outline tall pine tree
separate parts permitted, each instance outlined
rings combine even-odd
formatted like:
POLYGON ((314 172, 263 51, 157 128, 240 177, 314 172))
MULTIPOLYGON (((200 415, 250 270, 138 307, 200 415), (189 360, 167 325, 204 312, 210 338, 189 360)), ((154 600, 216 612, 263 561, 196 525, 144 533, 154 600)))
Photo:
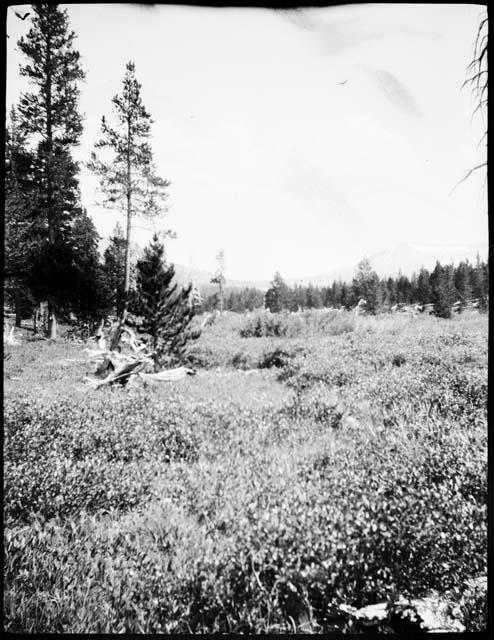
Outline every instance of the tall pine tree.
POLYGON ((5 208, 4 277, 4 295, 9 302, 14 304, 16 315, 16 325, 20 326, 22 318, 33 302, 31 293, 32 267, 33 256, 37 247, 35 230, 36 224, 33 205, 36 200, 36 185, 33 177, 34 165, 33 155, 26 147, 25 135, 19 129, 16 109, 12 107, 10 114, 10 121, 6 129, 5 152, 5 208))
POLYGON ((79 199, 77 176, 78 168, 70 153, 71 147, 78 143, 82 130, 82 118, 78 111, 79 83, 84 77, 79 58, 79 52, 74 49, 75 32, 69 30, 67 11, 61 9, 55 4, 32 5, 32 25, 26 37, 19 40, 18 46, 29 62, 20 68, 20 74, 28 79, 34 90, 22 94, 19 105, 19 127, 36 148, 35 165, 37 188, 36 212, 40 249, 33 270, 37 275, 36 287, 37 295, 48 301, 49 315, 49 336, 56 339, 57 331, 57 318, 60 311, 70 306, 70 300, 76 293, 71 285, 72 280, 71 271, 74 246, 71 232, 74 219, 82 214, 79 199))
POLYGON ((96 149, 111 151, 110 159, 102 159, 93 151, 88 165, 100 178, 100 185, 105 197, 104 205, 122 209, 126 212, 127 222, 125 242, 125 267, 124 290, 126 298, 123 305, 122 318, 124 317, 130 288, 130 250, 132 219, 135 215, 155 216, 165 211, 166 190, 170 182, 157 176, 153 161, 153 154, 148 141, 151 134, 152 119, 143 104, 141 94, 141 84, 136 80, 134 63, 128 62, 126 68, 122 93, 113 97, 112 101, 116 125, 111 126, 103 115, 101 125, 101 137, 95 144, 96 149))

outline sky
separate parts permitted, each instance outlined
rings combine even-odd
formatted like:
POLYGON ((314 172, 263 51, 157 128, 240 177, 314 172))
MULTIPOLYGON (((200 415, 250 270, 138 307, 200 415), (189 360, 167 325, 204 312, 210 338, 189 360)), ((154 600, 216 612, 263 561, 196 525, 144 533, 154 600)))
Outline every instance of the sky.
MULTIPOLYGON (((214 270, 219 249, 224 249, 227 278, 269 280, 277 269, 287 278, 316 274, 354 263, 378 251, 405 242, 487 245, 487 191, 483 169, 455 187, 471 168, 485 160, 485 147, 477 147, 483 129, 480 117, 472 120, 473 102, 469 88, 460 91, 473 51, 482 5, 361 4, 286 11, 168 5, 149 7, 119 4, 61 5, 68 13, 87 79, 81 84, 80 111, 85 114, 83 137, 72 153, 81 164, 80 195, 105 244, 118 219, 124 227, 125 214, 102 209, 97 178, 84 166, 99 135, 101 116, 111 117, 111 98, 121 91, 126 62, 134 61, 144 104, 154 118, 152 144, 158 174, 170 181, 167 215, 155 221, 136 218, 133 239, 144 246, 155 229, 173 228, 178 238, 167 242, 167 258, 187 267, 214 270)), ((15 43, 29 28, 30 17, 22 22, 13 13, 30 11, 29 5, 17 5, 7 11, 7 109, 28 86, 17 70, 24 61, 15 43)))

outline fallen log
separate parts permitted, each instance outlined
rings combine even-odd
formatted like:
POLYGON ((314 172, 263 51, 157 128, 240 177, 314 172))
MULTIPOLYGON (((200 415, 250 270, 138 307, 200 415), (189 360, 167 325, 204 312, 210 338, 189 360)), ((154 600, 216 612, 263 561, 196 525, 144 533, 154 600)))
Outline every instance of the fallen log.
POLYGON ((143 372, 139 373, 139 377, 146 381, 162 382, 167 381, 174 381, 182 379, 189 375, 194 375, 196 374, 195 370, 191 369, 182 366, 176 368, 155 373, 147 373, 143 372))
POLYGON ((140 371, 148 364, 148 360, 137 360, 139 361, 128 362, 111 371, 104 379, 100 380, 93 378, 85 377, 85 380, 91 384, 96 389, 108 384, 112 384, 116 382, 123 384, 133 375, 137 374, 140 371))
POLYGON ((95 337, 97 339, 98 349, 85 348, 83 351, 88 355, 89 359, 99 364, 94 377, 85 377, 85 381, 92 385, 94 389, 117 382, 124 385, 131 379, 138 377, 145 382, 162 382, 179 380, 189 375, 195 375, 196 371, 183 366, 154 373, 146 373, 145 368, 153 364, 153 357, 154 352, 148 351, 147 345, 140 343, 134 331, 125 325, 122 321, 118 322, 113 336, 108 335, 104 340, 103 333, 103 320, 95 337), (128 343, 133 352, 125 354, 120 353, 119 342, 128 343), (112 342, 110 349, 106 346, 108 342, 112 342))

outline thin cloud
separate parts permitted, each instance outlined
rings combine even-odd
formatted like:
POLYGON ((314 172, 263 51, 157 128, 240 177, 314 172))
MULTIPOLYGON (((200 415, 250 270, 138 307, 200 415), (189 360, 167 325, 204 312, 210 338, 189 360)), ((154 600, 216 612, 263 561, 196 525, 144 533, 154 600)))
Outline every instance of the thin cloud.
POLYGON ((403 84, 391 73, 385 70, 374 70, 364 69, 377 83, 378 87, 391 103, 395 107, 413 117, 422 118, 423 114, 413 97, 403 84))
POLYGON ((283 18, 299 28, 311 33, 315 36, 325 53, 335 54, 370 40, 374 40, 387 34, 386 26, 381 24, 370 24, 367 20, 357 17, 333 19, 327 14, 322 13, 323 9, 310 10, 297 9, 293 10, 277 10, 278 14, 283 18), (326 19, 321 18, 324 14, 326 19))
POLYGON ((317 166, 306 157, 303 153, 293 150, 286 155, 288 160, 282 180, 283 189, 287 192, 300 199, 301 202, 310 202, 316 219, 322 222, 321 214, 325 217, 330 211, 332 220, 340 218, 355 226, 357 233, 365 233, 369 224, 364 218, 352 205, 343 188, 338 186, 338 181, 331 177, 330 173, 317 166))

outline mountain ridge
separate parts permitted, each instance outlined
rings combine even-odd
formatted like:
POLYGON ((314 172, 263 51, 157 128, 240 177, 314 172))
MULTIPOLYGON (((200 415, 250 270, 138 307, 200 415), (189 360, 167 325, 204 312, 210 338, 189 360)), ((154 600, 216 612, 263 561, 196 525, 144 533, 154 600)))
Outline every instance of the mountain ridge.
MULTIPOLYGON (((370 261, 372 267, 380 277, 396 277, 400 272, 409 277, 424 267, 431 271, 438 260, 441 264, 457 264, 464 259, 474 263, 477 252, 484 261, 487 257, 488 247, 480 244, 420 243, 399 243, 393 247, 381 250, 367 257, 370 261)), ((338 280, 350 282, 357 271, 357 264, 344 266, 309 276, 283 278, 290 287, 296 284, 320 286, 327 286, 338 280)), ((215 274, 204 269, 188 268, 182 265, 176 264, 175 268, 178 282, 185 283, 191 281, 200 289, 211 286, 211 291, 216 290, 215 285, 211 285, 210 280, 215 274)), ((226 289, 252 287, 262 290, 267 290, 270 286, 270 280, 251 280, 235 278, 229 278, 226 273, 226 289)))

